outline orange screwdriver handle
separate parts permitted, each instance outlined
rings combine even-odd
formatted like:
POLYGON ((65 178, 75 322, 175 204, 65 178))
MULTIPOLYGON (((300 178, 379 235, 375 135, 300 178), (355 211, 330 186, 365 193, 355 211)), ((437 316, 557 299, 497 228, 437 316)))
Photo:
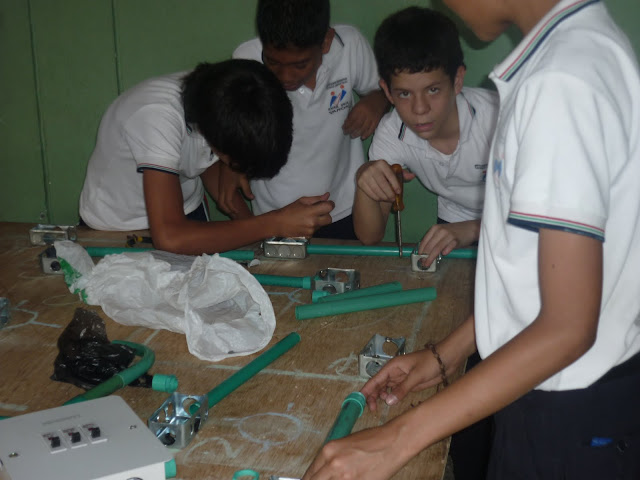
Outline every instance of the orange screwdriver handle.
POLYGON ((404 182, 402 165, 398 164, 392 164, 391 167, 397 178, 400 184, 401 192, 395 196, 395 200, 393 206, 393 210, 397 212, 404 210, 403 193, 403 184, 404 182))

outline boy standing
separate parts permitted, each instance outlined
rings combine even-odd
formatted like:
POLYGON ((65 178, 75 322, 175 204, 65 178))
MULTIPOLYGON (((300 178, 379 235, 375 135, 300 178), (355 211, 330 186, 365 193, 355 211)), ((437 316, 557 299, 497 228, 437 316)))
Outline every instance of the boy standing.
POLYGON ((425 262, 426 267, 440 254, 448 254, 453 248, 471 245, 479 235, 489 149, 497 117, 498 103, 497 95, 489 90, 463 87, 465 68, 458 33, 454 23, 441 13, 426 8, 409 7, 386 18, 377 30, 374 43, 374 50, 384 93, 395 108, 382 119, 375 133, 369 154, 370 161, 359 168, 357 175, 357 187, 354 208, 354 226, 359 239, 366 244, 374 244, 382 240, 392 203, 401 186, 391 167, 395 162, 410 170, 404 174, 406 181, 417 176, 426 188, 438 195, 438 224, 429 230, 420 243, 418 252, 430 255, 425 262))
POLYGON ((513 23, 525 34, 519 46, 491 73, 500 95, 500 115, 491 151, 478 260, 475 315, 433 349, 390 361, 362 390, 373 410, 378 397, 392 405, 413 389, 432 386, 477 345, 484 360, 454 384, 380 428, 362 431, 348 438, 328 444, 303 479, 341 478, 388 478, 420 450, 485 415, 496 412, 496 430, 489 479, 640 479, 640 299, 640 248, 640 78, 640 70, 628 40, 612 20, 603 2, 596 0, 476 0, 445 0, 482 40, 492 40, 513 23))
POLYGON ((331 213, 333 224, 317 231, 315 237, 355 238, 351 216, 355 187, 355 172, 365 160, 361 140, 373 133, 388 104, 378 85, 378 77, 373 52, 365 39, 355 28, 348 26, 330 27, 330 0, 259 0, 257 7, 257 27, 259 38, 240 45, 233 54, 233 58, 247 58, 261 61, 274 72, 288 93, 294 108, 294 136, 288 162, 276 177, 251 181, 250 188, 240 179, 231 183, 232 187, 243 186, 244 193, 253 200, 253 211, 259 214, 277 209, 305 195, 321 195, 328 192, 336 207, 331 213), (356 104, 354 92, 362 97, 356 104))
POLYGON ((247 60, 231 60, 215 64, 201 64, 189 74, 180 73, 149 79, 128 90, 115 100, 102 118, 95 148, 90 160, 80 200, 80 216, 87 225, 95 229, 120 231, 150 228, 155 248, 177 253, 196 254, 219 252, 243 246, 270 236, 310 236, 315 229, 330 222, 329 212, 333 205, 326 197, 308 197, 267 215, 252 217, 242 212, 243 200, 236 195, 239 213, 236 220, 223 222, 200 222, 207 219, 203 202, 205 189, 217 200, 221 165, 242 172, 251 178, 272 177, 286 162, 292 138, 292 110, 290 102, 275 76, 260 63, 247 60))

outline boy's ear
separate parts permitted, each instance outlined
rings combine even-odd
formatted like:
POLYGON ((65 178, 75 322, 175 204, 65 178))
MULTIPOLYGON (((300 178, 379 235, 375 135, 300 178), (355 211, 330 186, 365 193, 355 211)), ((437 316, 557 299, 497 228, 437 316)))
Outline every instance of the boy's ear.
POLYGON ((334 28, 330 27, 327 31, 321 46, 322 48, 322 55, 327 54, 330 50, 335 34, 335 32, 334 28))
POLYGON ((382 79, 379 80, 379 85, 384 93, 387 99, 392 105, 394 104, 390 93, 389 87, 386 82, 382 79))
POLYGON ((462 64, 457 70, 454 80, 454 90, 456 95, 460 93, 463 87, 464 83, 464 79, 466 72, 466 67, 462 64))

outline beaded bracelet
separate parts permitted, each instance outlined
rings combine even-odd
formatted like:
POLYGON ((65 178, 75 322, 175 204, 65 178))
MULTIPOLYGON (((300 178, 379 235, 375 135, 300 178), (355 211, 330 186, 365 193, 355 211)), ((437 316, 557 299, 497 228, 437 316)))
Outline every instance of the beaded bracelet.
POLYGON ((432 353, 436 359, 439 365, 441 378, 442 378, 442 383, 445 388, 449 383, 446 374, 446 369, 444 364, 436 348, 435 344, 431 343, 426 343, 425 347, 431 350, 432 353))

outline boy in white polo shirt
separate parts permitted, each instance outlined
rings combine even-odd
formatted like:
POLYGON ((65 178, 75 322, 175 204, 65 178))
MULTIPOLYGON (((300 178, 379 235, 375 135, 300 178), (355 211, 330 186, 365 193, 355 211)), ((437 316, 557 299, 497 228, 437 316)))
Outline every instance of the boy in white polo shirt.
POLYGON ((239 184, 247 196, 253 199, 253 212, 259 214, 277 209, 307 195, 321 195, 328 192, 336 207, 331 213, 333 224, 315 231, 315 237, 344 238, 355 238, 351 217, 355 187, 355 172, 365 159, 361 141, 373 133, 388 104, 378 85, 378 76, 373 53, 366 40, 354 27, 342 25, 330 27, 330 0, 259 0, 256 14, 259 37, 240 45, 233 54, 233 58, 247 58, 261 61, 275 73, 287 91, 294 108, 294 136, 288 162, 274 178, 251 180, 250 189, 242 178, 229 183, 227 189, 233 191, 239 184), (354 92, 361 96, 357 104, 354 92))
POLYGON ((80 216, 84 223, 95 229, 121 231, 150 229, 154 246, 159 249, 184 254, 214 253, 233 249, 273 236, 310 236, 316 228, 330 223, 329 213, 334 204, 325 197, 308 197, 269 214, 255 217, 242 212, 243 200, 236 196, 240 211, 234 220, 208 222, 203 204, 205 188, 217 202, 221 165, 242 172, 250 178, 271 177, 286 163, 292 136, 292 108, 287 96, 275 76, 259 62, 244 60, 230 60, 214 64, 200 64, 193 71, 167 75, 146 80, 124 92, 110 106, 101 121, 95 148, 90 159, 80 201, 80 216))
POLYGON ((395 108, 382 119, 375 133, 369 153, 369 161, 358 170, 356 195, 354 205, 354 226, 359 239, 366 244, 374 244, 382 240, 392 203, 402 187, 391 168, 391 164, 399 164, 406 168, 404 178, 410 180, 416 176, 427 189, 438 195, 438 224, 429 229, 420 243, 419 252, 430 256, 424 261, 427 267, 440 254, 448 254, 452 249, 469 245, 478 240, 489 148, 497 117, 498 101, 496 93, 485 89, 463 87, 465 68, 457 30, 454 23, 441 13, 422 7, 409 7, 386 18, 377 30, 374 42, 374 50, 384 92, 395 108))
POLYGON ((362 431, 326 445, 303 479, 346 478, 387 479, 419 451, 481 417, 496 412, 496 433, 488 479, 602 480, 611 479, 634 480, 640 478, 640 288, 640 188, 640 70, 631 45, 600 0, 474 0, 445 0, 482 40, 492 40, 514 23, 525 37, 491 75, 500 95, 500 115, 492 144, 478 257, 475 315, 434 348, 392 360, 362 390, 373 410, 379 397, 391 406, 413 390, 433 386, 477 346, 484 360, 455 383, 381 427, 362 431))

